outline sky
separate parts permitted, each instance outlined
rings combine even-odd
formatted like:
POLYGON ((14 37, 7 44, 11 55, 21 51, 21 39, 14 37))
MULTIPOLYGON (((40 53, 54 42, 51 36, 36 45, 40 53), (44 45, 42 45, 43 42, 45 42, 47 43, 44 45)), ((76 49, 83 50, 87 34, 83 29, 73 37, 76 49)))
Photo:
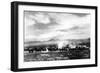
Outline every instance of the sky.
POLYGON ((90 36, 90 14, 82 13, 76 13, 60 12, 52 12, 36 11, 24 11, 24 17, 25 33, 25 39, 26 43, 28 41, 48 41, 52 39, 60 40, 75 39, 82 39, 89 38, 90 36))

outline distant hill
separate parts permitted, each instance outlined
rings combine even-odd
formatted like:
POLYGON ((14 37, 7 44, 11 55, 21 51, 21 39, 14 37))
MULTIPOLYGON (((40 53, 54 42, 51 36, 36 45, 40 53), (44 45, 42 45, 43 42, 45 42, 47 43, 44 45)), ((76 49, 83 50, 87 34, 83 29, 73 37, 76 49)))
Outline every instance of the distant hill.
POLYGON ((24 42, 25 46, 34 45, 42 45, 53 44, 57 44, 59 42, 64 41, 68 41, 69 43, 73 43, 77 44, 82 43, 90 43, 90 38, 85 38, 87 39, 71 39, 63 40, 51 39, 47 41, 32 41, 24 42))

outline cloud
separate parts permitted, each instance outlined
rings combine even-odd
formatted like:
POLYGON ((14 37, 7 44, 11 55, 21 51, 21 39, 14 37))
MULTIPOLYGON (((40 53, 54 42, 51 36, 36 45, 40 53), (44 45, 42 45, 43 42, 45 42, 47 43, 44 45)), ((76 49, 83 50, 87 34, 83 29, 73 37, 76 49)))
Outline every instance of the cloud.
POLYGON ((47 12, 37 12, 31 11, 33 12, 27 11, 25 13, 25 38, 26 41, 47 41, 53 38, 56 39, 61 39, 59 40, 68 39, 79 39, 86 38, 90 37, 90 14, 72 13, 63 13, 47 12))

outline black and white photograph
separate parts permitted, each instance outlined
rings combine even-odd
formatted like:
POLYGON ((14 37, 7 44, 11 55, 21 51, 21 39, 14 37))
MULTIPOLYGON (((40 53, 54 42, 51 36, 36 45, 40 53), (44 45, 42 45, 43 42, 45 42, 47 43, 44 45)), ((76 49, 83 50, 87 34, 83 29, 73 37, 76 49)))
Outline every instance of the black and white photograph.
POLYGON ((90 42, 91 44, 90 39, 91 41, 90 35, 91 21, 90 16, 92 16, 88 13, 79 13, 55 12, 36 11, 35 11, 24 11, 24 24, 25 22, 24 33, 25 33, 24 36, 24 60, 25 62, 42 61, 66 60, 81 59, 89 59, 90 57, 90 47, 91 49, 90 42))
POLYGON ((40 70, 54 69, 73 68, 88 67, 92 67, 97 66, 97 7, 95 6, 76 5, 62 4, 56 4, 42 3, 22 2, 12 2, 11 9, 11 70, 14 71, 21 71, 40 70))

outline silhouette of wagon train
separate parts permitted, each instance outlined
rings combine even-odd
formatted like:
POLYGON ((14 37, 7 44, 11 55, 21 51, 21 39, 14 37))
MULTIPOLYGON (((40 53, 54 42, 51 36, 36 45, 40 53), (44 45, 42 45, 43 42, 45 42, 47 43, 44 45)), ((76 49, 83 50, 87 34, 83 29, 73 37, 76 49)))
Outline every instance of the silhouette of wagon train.
POLYGON ((44 45, 35 45, 25 46, 24 51, 27 51, 28 53, 41 52, 45 52, 43 53, 48 52, 67 52, 65 51, 69 52, 71 50, 75 51, 76 50, 81 51, 85 50, 89 50, 90 48, 91 47, 87 44, 73 45, 71 45, 67 44, 66 46, 59 48, 57 44, 48 44, 44 45))

